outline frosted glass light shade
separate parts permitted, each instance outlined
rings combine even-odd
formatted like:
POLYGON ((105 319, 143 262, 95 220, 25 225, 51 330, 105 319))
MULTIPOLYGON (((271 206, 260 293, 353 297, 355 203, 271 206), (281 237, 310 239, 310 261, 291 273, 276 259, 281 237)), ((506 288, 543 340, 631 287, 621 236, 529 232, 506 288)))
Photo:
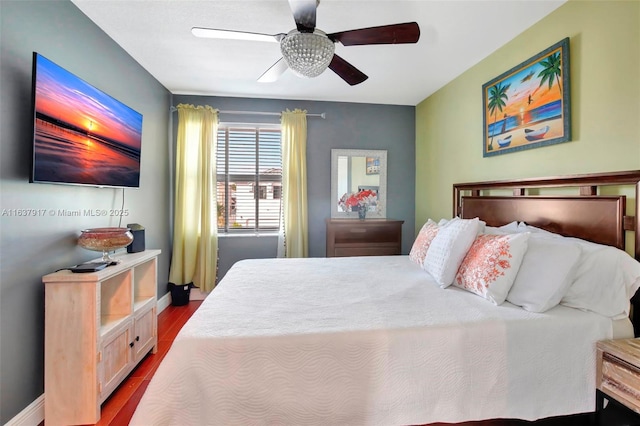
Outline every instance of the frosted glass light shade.
POLYGON ((296 30, 293 30, 285 36, 280 45, 282 54, 289 68, 296 74, 300 76, 309 78, 317 76, 324 72, 330 63, 333 57, 335 49, 334 42, 329 39, 322 31, 316 30, 312 33, 302 33, 296 30))

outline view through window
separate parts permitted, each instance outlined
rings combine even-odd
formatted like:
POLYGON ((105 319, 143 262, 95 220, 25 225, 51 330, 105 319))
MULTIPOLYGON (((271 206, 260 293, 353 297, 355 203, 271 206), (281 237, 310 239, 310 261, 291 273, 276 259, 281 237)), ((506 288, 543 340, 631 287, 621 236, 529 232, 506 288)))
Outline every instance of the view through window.
POLYGON ((281 134, 279 125, 248 125, 242 124, 226 125, 221 123, 218 130, 217 163, 217 205, 218 227, 221 232, 273 230, 278 230, 281 212, 282 175, 281 134))

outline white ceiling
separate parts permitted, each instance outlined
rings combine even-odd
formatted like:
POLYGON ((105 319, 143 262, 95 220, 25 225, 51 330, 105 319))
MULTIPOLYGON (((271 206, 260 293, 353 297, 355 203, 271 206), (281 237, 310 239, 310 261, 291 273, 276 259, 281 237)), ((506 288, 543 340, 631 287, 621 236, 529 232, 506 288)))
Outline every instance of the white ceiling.
POLYGON ((240 97, 316 100, 403 105, 415 105, 474 65, 564 3, 566 0, 417 0, 410 1, 386 0, 322 0, 317 10, 317 28, 327 33, 383 25, 416 21, 422 30, 418 44, 357 46, 336 45, 336 53, 369 76, 368 81, 351 87, 329 69, 317 78, 309 79, 300 78, 287 71, 276 83, 259 83, 255 80, 281 57, 278 43, 195 38, 190 29, 195 26, 270 34, 285 33, 296 27, 287 0, 237 0, 231 1, 209 0, 71 0, 77 7, 115 41, 172 93, 240 97))

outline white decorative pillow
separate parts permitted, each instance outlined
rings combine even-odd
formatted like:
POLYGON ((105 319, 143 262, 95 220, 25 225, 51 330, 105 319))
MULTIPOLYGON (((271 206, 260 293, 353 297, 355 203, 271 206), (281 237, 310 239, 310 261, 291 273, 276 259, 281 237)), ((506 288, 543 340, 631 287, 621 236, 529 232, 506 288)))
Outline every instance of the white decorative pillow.
POLYGON ((561 301, 562 305, 595 312, 613 319, 621 319, 629 316, 630 310, 630 300, 636 292, 640 286, 640 263, 625 252, 614 247, 602 245, 575 238, 565 238, 578 243, 582 249, 582 254, 576 272, 574 281, 561 301))
POLYGON ((440 228, 433 220, 430 219, 424 224, 415 240, 409 255, 409 259, 421 266, 424 262, 428 248, 438 232, 440 228))
POLYGON ((574 279, 576 270, 582 251, 581 247, 577 243, 566 239, 549 236, 544 233, 531 233, 528 243, 528 248, 512 287, 507 296, 506 300, 515 305, 520 306, 529 311, 536 312, 544 312, 559 304, 574 279))
MULTIPOLYGON (((438 226, 444 226, 448 224, 449 222, 460 219, 461 218, 457 216, 450 220, 448 220, 443 218, 438 222, 438 226)), ((478 234, 484 233, 485 232, 486 222, 479 220, 478 229, 478 234)))
POLYGON ((453 285, 479 295, 497 305, 502 304, 514 282, 527 248, 530 233, 519 233, 517 234, 495 235, 487 234, 479 235, 472 244, 458 270, 453 285))
POLYGON ((426 255, 423 267, 433 277, 440 287, 445 288, 452 284, 456 273, 461 263, 469 248, 475 239, 477 234, 479 223, 479 218, 472 219, 457 219, 448 222, 446 226, 442 227, 431 243, 426 255))

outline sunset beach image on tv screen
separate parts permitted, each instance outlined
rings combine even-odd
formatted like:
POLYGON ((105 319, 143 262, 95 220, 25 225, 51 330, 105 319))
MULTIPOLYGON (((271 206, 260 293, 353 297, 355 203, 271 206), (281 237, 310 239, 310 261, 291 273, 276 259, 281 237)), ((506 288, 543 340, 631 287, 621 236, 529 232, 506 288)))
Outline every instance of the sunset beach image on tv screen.
POLYGON ((35 115, 34 120, 33 181, 119 187, 138 187, 140 178, 142 115, 62 68, 39 54, 34 54, 34 99, 35 115))

